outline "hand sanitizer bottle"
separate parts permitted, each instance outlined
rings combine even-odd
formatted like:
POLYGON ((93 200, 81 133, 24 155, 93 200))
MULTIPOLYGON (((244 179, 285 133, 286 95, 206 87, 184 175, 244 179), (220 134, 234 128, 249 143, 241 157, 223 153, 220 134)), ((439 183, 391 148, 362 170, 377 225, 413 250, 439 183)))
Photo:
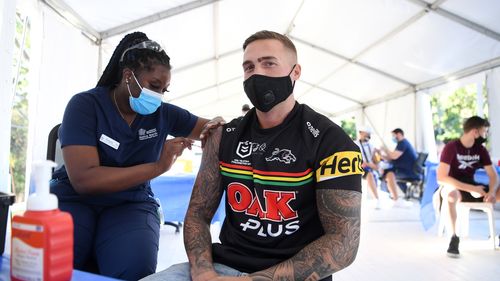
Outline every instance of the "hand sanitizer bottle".
POLYGON ((27 210, 24 214, 14 216, 12 222, 11 261, 11 280, 30 280, 59 281, 70 280, 73 268, 73 221, 71 215, 58 209, 58 200, 56 196, 49 193, 49 182, 51 175, 51 169, 56 165, 51 161, 33 162, 32 175, 35 186, 35 193, 31 194, 27 201, 27 210))

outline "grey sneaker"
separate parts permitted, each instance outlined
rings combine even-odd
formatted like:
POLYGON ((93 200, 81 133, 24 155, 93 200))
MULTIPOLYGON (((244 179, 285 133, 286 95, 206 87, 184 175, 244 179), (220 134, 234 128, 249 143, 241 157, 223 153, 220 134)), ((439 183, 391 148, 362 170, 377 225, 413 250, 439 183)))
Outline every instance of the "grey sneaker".
POLYGON ((447 249, 447 254, 448 256, 454 258, 458 258, 460 255, 459 250, 459 246, 460 238, 455 235, 454 234, 451 238, 448 250, 447 249))

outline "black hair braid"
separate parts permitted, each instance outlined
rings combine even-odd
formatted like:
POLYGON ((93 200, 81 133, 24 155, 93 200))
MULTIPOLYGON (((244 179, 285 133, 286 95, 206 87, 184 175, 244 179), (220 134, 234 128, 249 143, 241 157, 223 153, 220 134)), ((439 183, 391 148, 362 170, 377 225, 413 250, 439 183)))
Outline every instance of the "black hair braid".
POLYGON ((144 68, 151 71, 153 65, 158 64, 164 65, 169 69, 171 68, 170 63, 170 59, 164 51, 158 52, 147 49, 133 49, 128 51, 124 56, 122 62, 119 61, 124 51, 128 48, 136 44, 149 40, 149 38, 143 32, 135 32, 126 35, 120 42, 114 51, 104 71, 97 84, 97 86, 102 86, 113 87, 119 83, 122 77, 122 69, 127 67, 135 71, 139 72, 144 68))

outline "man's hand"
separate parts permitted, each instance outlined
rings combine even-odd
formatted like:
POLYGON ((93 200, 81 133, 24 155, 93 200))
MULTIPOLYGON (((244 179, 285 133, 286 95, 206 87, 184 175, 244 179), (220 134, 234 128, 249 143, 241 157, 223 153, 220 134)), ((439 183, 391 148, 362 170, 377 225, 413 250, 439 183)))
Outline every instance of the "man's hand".
POLYGON ((216 279, 220 276, 214 271, 207 271, 195 276, 192 273, 192 280, 195 281, 205 281, 218 280, 216 279))
POLYGON ((494 192, 489 192, 484 196, 483 201, 484 202, 491 203, 495 203, 496 201, 496 197, 494 192))
POLYGON ((204 125, 200 134, 200 138, 202 143, 202 148, 203 148, 208 137, 209 136, 211 135, 213 130, 219 127, 224 125, 226 123, 224 119, 222 117, 218 116, 209 121, 204 125))
POLYGON ((169 170, 178 157, 182 155, 183 150, 187 148, 190 149, 193 141, 187 138, 179 137, 174 138, 165 141, 160 155, 160 159, 156 163, 157 167, 160 172, 160 174, 164 172, 169 170))
POLYGON ((473 185, 473 191, 470 191, 471 196, 473 196, 475 198, 485 197, 486 196, 486 192, 484 191, 484 187, 481 185, 473 185))

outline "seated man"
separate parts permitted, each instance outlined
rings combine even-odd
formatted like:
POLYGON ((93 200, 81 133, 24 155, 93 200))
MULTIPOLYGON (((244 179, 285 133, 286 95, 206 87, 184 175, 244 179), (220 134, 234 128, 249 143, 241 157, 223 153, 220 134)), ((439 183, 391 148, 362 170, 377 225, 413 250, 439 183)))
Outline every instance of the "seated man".
POLYGON ((376 163, 376 155, 377 151, 374 147, 370 142, 371 134, 371 129, 365 126, 361 126, 358 130, 358 138, 355 142, 360 148, 363 160, 362 167, 364 171, 363 177, 366 181, 369 189, 372 195, 376 200, 375 208, 378 209, 380 208, 380 203, 378 194, 377 189, 377 184, 375 176, 376 174, 378 178, 378 167, 376 163))
POLYGON ((185 220, 184 241, 189 263, 176 265, 147 279, 148 280, 331 280, 332 274, 348 266, 354 261, 359 244, 360 232, 361 182, 362 169, 359 149, 341 128, 322 115, 296 101, 292 93, 294 85, 301 73, 301 67, 297 62, 296 48, 290 39, 283 35, 269 31, 260 31, 249 37, 243 45, 244 90, 254 107, 242 118, 235 119, 210 137, 203 152, 201 167, 195 183, 185 220), (226 216, 220 234, 220 243, 211 243, 210 223, 225 190, 226 216))
POLYGON ((395 201, 396 205, 400 205, 402 203, 397 203, 398 196, 397 189, 397 180, 400 179, 408 180, 419 179, 419 175, 414 172, 414 167, 417 157, 415 150, 408 140, 404 136, 404 130, 397 128, 392 131, 392 139, 397 145, 394 151, 389 151, 385 146, 383 147, 384 153, 381 155, 383 159, 391 162, 391 167, 384 170, 382 177, 386 182, 392 199, 395 201))
POLYGON ((457 237, 455 228, 457 216, 457 212, 456 208, 458 202, 495 202, 495 189, 498 183, 497 174, 493 166, 488 152, 482 144, 486 141, 489 125, 489 121, 477 116, 473 116, 466 120, 463 125, 463 135, 457 140, 449 142, 444 148, 441 154, 441 158, 436 172, 438 183, 443 186, 439 190, 441 197, 448 202, 452 236, 447 252, 449 257, 459 257, 459 237, 457 237), (489 185, 478 184, 474 180, 474 174, 476 170, 484 167, 489 179, 489 185))

